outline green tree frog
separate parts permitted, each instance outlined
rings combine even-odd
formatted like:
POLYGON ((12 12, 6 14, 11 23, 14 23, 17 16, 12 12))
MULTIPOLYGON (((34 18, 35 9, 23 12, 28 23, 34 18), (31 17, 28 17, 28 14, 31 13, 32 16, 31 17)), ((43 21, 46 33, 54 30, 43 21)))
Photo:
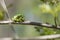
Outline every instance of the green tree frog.
POLYGON ((22 14, 18 14, 16 15, 11 19, 15 22, 24 22, 25 20, 24 16, 22 14))

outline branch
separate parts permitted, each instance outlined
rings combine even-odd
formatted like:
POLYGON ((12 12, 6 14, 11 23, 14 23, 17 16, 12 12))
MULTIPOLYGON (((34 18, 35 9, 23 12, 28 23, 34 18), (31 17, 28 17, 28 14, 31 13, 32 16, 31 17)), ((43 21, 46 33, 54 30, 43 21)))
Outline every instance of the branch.
MULTIPOLYGON (((48 35, 44 36, 32 37, 21 37, 23 38, 20 37, 19 39, 9 38, 10 39, 6 38, 6 39, 10 40, 8 39, 15 40, 42 40, 51 39, 60 38, 60 34, 56 34, 52 35, 48 35)), ((4 39, 3 37, 2 39, 4 39)))
POLYGON ((54 35, 48 35, 44 36, 34 37, 25 38, 27 37, 23 38, 18 38, 20 39, 29 40, 33 39, 34 40, 35 39, 36 40, 40 39, 38 40, 42 40, 45 39, 43 40, 47 39, 51 39, 60 38, 60 34, 56 34, 54 35))
MULTIPOLYGON (((55 25, 46 24, 37 22, 26 21, 24 22, 19 22, 7 21, 0 21, 0 25, 6 25, 10 23, 15 24, 28 25, 33 25, 43 27, 51 28, 60 29, 60 26, 55 27, 55 25)), ((18 39, 22 39, 26 40, 24 39, 28 40, 32 39, 35 40, 33 39, 37 40, 40 39, 38 40, 42 39, 40 40, 45 39, 49 39, 60 38, 60 34, 56 34, 54 35, 48 35, 44 36, 34 37, 24 38, 20 38, 18 39)), ((17 38, 16 40, 18 40, 17 38)), ((12 39, 13 39, 13 38, 12 37, 12 39)))
POLYGON ((56 29, 60 29, 60 26, 57 26, 57 27, 54 25, 46 24, 38 22, 33 22, 29 21, 21 22, 15 22, 11 21, 7 20, 9 21, 0 21, 0 25, 12 23, 12 24, 16 24, 27 25, 31 25, 43 27, 52 28, 56 29))
POLYGON ((60 38, 60 34, 55 34, 53 35, 48 35, 44 36, 32 37, 24 37, 17 39, 15 39, 11 37, 4 38, 0 38, 0 40, 42 40, 51 39, 60 38))
POLYGON ((41 40, 52 39, 60 38, 60 34, 56 34, 52 35, 48 35, 44 36, 32 37, 23 37, 25 38, 21 37, 19 39, 15 39, 11 37, 12 38, 6 37, 8 38, 0 38, 0 40, 41 40))

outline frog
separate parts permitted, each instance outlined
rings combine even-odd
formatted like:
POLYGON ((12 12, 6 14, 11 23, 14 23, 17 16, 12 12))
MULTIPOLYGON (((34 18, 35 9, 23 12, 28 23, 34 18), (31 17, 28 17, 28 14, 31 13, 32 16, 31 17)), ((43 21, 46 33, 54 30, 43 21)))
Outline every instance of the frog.
POLYGON ((24 22, 25 20, 24 15, 20 14, 16 14, 16 15, 12 17, 12 20, 15 22, 24 22))

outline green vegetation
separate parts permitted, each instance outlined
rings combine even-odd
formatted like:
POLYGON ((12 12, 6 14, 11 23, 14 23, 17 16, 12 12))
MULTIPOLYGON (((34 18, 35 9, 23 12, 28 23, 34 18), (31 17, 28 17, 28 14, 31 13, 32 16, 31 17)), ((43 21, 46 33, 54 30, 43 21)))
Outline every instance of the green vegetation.
POLYGON ((3 11, 0 10, 0 21, 4 19, 4 15, 3 11))

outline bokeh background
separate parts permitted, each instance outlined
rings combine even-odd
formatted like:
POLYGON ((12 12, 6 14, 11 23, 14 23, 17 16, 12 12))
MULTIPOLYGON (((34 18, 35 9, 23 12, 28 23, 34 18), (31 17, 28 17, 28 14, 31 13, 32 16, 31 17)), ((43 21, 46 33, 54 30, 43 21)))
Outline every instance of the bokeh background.
MULTIPOLYGON (((23 14, 24 15, 26 20, 38 22, 46 23, 47 22, 51 24, 54 24, 54 18, 52 14, 45 13, 45 14, 41 12, 39 6, 41 3, 41 1, 39 0, 5 0, 8 10, 10 14, 11 19, 14 15, 19 14, 23 14), (9 5, 10 5, 10 6, 9 7, 9 5)), ((17 35, 19 35, 19 37, 33 37, 40 36, 40 34, 43 35, 45 34, 43 33, 47 34, 51 33, 52 35, 53 33, 53 31, 52 31, 53 29, 49 30, 45 28, 44 27, 44 31, 41 27, 40 32, 36 31, 37 30, 33 27, 35 26, 29 25, 19 25, 21 24, 17 25, 18 24, 14 25, 13 25, 17 35), (50 30, 51 32, 49 32, 50 30), (47 32, 48 32, 49 33, 47 33, 47 32)), ((0 25, 0 37, 13 37, 14 35, 14 34, 8 24, 6 25, 0 25)), ((0 4, 0 9, 3 10, 3 9, 0 4)), ((5 21, 7 19, 6 15, 5 17, 5 21)), ((57 23, 59 24, 58 21, 57 23)), ((54 32, 56 31, 55 29, 54 32)), ((58 15, 59 15, 59 14, 58 13, 58 15)), ((58 18, 59 18, 59 17, 58 16, 58 18)))

